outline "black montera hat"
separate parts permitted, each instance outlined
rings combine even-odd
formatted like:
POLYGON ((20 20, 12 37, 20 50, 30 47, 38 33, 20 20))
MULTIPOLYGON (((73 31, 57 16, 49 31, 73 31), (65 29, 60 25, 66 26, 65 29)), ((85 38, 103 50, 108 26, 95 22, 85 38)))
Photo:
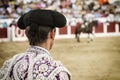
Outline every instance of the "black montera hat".
POLYGON ((45 10, 37 9, 36 10, 32 10, 27 13, 26 13, 20 17, 17 23, 19 28, 21 29, 25 29, 28 25, 29 26, 34 23, 35 24, 43 26, 57 27, 60 28, 64 27, 66 24, 66 19, 64 15, 56 11, 49 10, 45 10))

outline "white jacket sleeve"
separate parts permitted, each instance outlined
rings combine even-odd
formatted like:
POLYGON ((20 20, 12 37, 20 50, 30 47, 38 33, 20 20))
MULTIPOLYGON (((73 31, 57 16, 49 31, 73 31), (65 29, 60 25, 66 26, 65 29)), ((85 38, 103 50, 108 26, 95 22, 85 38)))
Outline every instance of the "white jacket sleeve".
POLYGON ((2 80, 8 73, 8 72, 12 59, 8 59, 10 60, 6 60, 0 70, 0 80, 2 80))

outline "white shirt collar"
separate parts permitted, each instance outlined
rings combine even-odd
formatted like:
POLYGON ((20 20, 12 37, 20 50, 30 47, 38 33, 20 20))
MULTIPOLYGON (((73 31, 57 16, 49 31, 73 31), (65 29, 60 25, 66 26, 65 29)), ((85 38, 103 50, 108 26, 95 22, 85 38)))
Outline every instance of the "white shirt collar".
POLYGON ((28 52, 30 52, 39 54, 43 53, 41 54, 49 54, 50 55, 49 51, 46 49, 42 47, 38 46, 30 46, 27 51, 28 52))

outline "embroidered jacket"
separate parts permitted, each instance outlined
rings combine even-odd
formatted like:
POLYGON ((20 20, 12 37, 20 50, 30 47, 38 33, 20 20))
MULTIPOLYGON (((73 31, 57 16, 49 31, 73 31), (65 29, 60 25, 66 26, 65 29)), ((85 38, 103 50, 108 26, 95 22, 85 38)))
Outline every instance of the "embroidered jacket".
POLYGON ((43 48, 36 46, 30 46, 27 51, 26 53, 19 54, 13 57, 13 58, 6 61, 3 66, 0 70, 0 80, 70 80, 70 74, 68 70, 58 61, 53 60, 53 58, 52 58, 47 50, 43 48))

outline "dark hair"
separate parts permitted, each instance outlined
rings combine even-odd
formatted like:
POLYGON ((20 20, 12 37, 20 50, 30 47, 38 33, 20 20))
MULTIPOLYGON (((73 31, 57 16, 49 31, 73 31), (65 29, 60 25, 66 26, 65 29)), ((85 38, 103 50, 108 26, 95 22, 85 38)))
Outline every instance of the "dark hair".
POLYGON ((26 33, 25 31, 27 38, 28 36, 29 44, 32 45, 37 45, 35 44, 46 42, 48 35, 48 33, 52 30, 53 30, 54 27, 44 26, 40 26, 36 24, 31 24, 30 26, 26 28, 26 33))

